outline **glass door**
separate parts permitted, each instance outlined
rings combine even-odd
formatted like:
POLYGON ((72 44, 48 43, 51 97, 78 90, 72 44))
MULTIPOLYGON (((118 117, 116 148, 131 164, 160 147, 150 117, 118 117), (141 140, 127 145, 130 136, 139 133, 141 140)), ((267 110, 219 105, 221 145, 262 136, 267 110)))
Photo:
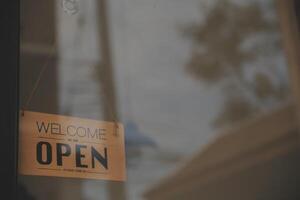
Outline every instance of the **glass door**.
MULTIPOLYGON (((298 131, 295 127, 288 60, 286 50, 283 44, 287 36, 282 33, 277 1, 235 0, 162 0, 21 0, 20 5, 20 35, 19 98, 15 97, 17 68, 15 61, 10 60, 11 77, 1 73, 4 79, 10 78, 5 89, 14 107, 4 112, 15 124, 5 130, 16 131, 16 118, 19 112, 20 125, 23 131, 24 119, 29 112, 47 119, 48 124, 41 124, 35 117, 33 121, 40 133, 50 131, 58 136, 50 139, 56 140, 55 147, 51 142, 19 149, 19 156, 31 151, 41 150, 32 164, 39 162, 43 168, 54 160, 59 166, 70 157, 74 158, 77 172, 90 173, 88 178, 57 175, 63 170, 70 170, 62 167, 54 170, 48 175, 32 175, 18 174, 18 199, 23 200, 89 200, 198 199, 235 199, 221 193, 239 186, 246 199, 280 199, 284 194, 295 195, 297 179, 295 171, 298 153, 294 142, 298 131), (94 143, 101 137, 101 129, 93 130, 82 125, 72 124, 73 120, 88 123, 109 123, 113 131, 123 125, 127 177, 125 181, 95 179, 87 167, 96 165, 106 169, 107 150, 96 151, 91 148, 91 162, 87 162, 88 146, 70 147, 61 141, 61 125, 55 122, 56 118, 64 119, 70 124, 64 130, 79 137, 90 136, 85 144, 94 143), (260 179, 260 184, 246 181, 260 179), (230 173, 223 176, 226 167, 230 173), (278 119, 284 123, 272 123, 278 119), (258 160, 254 168, 250 166, 258 160)), ((16 134, 7 135, 7 150, 12 157, 17 159, 16 134)), ((16 176, 13 172, 15 162, 11 160, 9 173, 11 178, 16 176)), ((114 167, 118 167, 125 161, 117 158, 114 167)), ((24 135, 20 132, 19 142, 24 135)))

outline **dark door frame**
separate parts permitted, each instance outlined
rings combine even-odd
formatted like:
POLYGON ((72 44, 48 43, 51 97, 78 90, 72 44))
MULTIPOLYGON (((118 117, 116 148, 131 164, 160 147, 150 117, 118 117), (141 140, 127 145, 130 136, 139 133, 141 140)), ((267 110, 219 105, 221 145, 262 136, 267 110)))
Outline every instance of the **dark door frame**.
POLYGON ((19 0, 5 0, 1 1, 0 10, 0 26, 1 24, 0 39, 1 43, 0 48, 1 69, 0 76, 0 88, 1 86, 0 101, 1 108, 0 115, 0 152, 1 158, 0 162, 1 166, 0 168, 1 186, 1 199, 15 200, 17 196, 17 160, 18 144, 17 142, 18 134, 19 94, 19 20, 20 22, 19 15, 20 15, 19 8, 19 0))

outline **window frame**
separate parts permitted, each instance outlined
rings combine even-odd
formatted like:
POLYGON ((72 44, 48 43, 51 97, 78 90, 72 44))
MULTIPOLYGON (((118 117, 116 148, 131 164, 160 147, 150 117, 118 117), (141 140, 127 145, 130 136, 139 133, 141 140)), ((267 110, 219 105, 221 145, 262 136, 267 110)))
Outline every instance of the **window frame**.
POLYGON ((1 165, 1 196, 7 199, 17 199, 17 171, 18 149, 18 126, 19 104, 19 20, 20 22, 19 15, 20 15, 19 8, 19 0, 5 0, 1 2, 0 11, 0 23, 2 28, 0 32, 2 45, 0 46, 1 56, 2 73, 0 73, 1 96, 0 100, 2 107, 0 114, 0 125, 1 133, 0 131, 1 140, 0 151, 2 156, 1 165))

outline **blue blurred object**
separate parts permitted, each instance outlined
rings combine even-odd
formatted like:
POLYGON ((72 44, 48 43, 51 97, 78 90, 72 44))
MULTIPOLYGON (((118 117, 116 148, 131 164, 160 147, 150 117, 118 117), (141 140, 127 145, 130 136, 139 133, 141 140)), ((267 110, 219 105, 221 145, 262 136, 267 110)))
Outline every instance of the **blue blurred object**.
POLYGON ((132 121, 130 121, 125 124, 125 143, 126 147, 133 148, 141 147, 146 146, 156 147, 156 144, 152 138, 146 136, 142 133, 140 131, 137 125, 132 121))

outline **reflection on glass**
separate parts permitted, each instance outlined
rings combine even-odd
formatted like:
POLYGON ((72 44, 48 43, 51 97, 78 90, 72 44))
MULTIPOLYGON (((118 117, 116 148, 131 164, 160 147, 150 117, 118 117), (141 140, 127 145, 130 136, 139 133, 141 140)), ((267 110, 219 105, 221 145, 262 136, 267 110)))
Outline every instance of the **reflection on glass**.
POLYGON ((278 28, 277 15, 275 15, 273 2, 268 1, 262 2, 243 3, 239 4, 227 0, 225 1, 218 1, 212 8, 203 23, 189 26, 185 31, 186 35, 194 41, 194 46, 190 60, 186 68, 190 74, 208 84, 214 85, 221 82, 221 87, 225 96, 223 109, 215 121, 217 126, 242 120, 259 111, 263 111, 281 103, 287 98, 288 88, 287 78, 284 72, 285 66, 278 28))
POLYGON ((162 179, 175 172, 196 152, 202 149, 218 136, 213 132, 225 126, 232 126, 259 113, 266 112, 282 104, 289 96, 287 71, 278 26, 278 18, 273 0, 262 1, 226 0, 188 0, 182 1, 166 0, 162 1, 152 0, 86 0, 82 1, 48 0, 41 2, 27 0, 22 2, 21 53, 21 104, 24 105, 40 72, 41 67, 47 62, 48 66, 28 109, 35 111, 109 121, 119 118, 125 127, 128 180, 123 184, 101 181, 40 177, 20 177, 20 189, 24 198, 39 200, 82 199, 90 200, 107 199, 142 199, 145 192, 162 179))

